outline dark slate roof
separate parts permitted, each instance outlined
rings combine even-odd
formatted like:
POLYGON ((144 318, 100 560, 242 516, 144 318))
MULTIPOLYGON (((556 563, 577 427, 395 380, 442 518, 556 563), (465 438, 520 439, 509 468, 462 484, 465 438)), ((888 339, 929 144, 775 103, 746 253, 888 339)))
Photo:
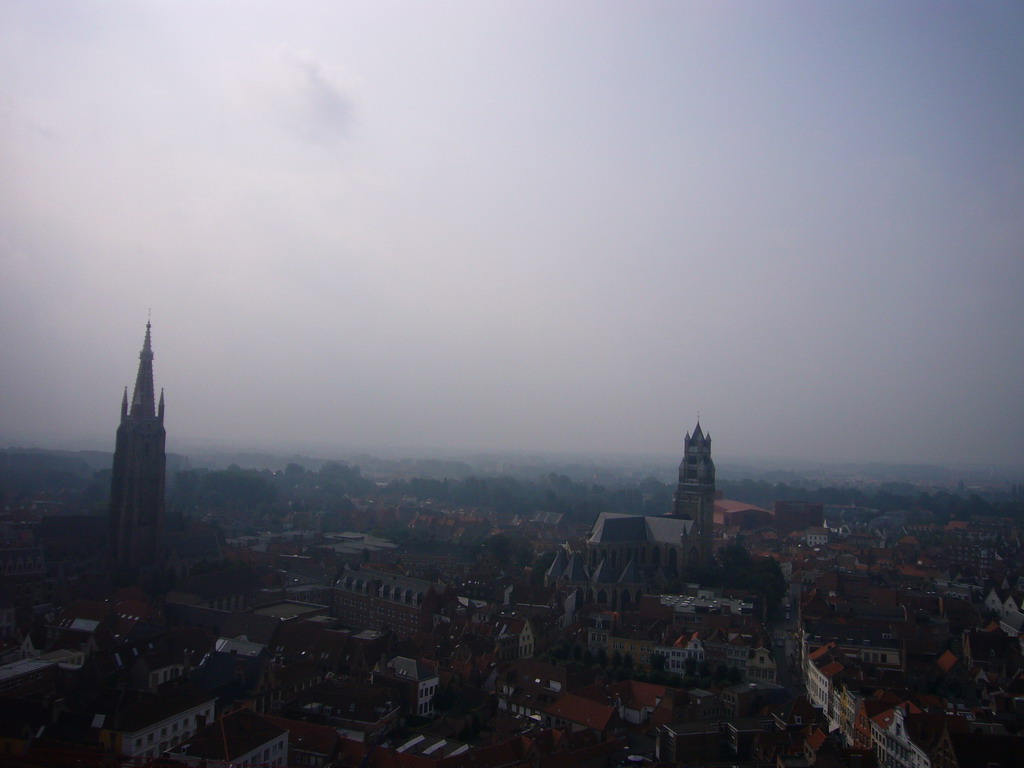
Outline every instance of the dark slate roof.
POLYGON ((572 582, 579 582, 588 580, 582 556, 574 552, 570 557, 565 573, 565 577, 572 582))
POLYGON ((635 542, 664 542, 678 544, 682 535, 690 533, 694 521, 688 519, 668 517, 625 515, 620 513, 602 513, 598 518, 587 541, 594 544, 637 543, 635 542))
POLYGON ((590 536, 590 541, 594 543, 613 543, 643 541, 647 539, 647 529, 644 517, 609 513, 603 513, 598 519, 590 536))

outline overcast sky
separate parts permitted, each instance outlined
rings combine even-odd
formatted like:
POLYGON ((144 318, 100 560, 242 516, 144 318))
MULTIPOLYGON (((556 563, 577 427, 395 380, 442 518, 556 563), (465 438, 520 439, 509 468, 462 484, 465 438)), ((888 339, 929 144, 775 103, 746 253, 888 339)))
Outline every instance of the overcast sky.
POLYGON ((422 453, 477 449, 677 454, 699 415, 720 454, 869 461, 1024 464, 1024 6, 1019 3, 441 2, 0 2, 0 445, 112 446, 123 385, 133 383, 148 310, 152 310, 156 384, 166 389, 168 446, 220 445, 263 449, 396 446, 422 453))

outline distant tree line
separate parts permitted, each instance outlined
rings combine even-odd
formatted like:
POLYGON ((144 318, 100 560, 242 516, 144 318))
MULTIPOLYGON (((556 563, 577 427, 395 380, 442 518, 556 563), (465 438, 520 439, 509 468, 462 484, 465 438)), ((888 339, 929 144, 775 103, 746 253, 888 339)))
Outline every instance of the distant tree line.
POLYGON ((1011 491, 982 495, 975 493, 954 493, 942 490, 930 493, 908 483, 882 483, 876 488, 868 490, 854 487, 806 487, 802 485, 751 480, 733 481, 719 479, 717 486, 726 497, 771 509, 776 500, 817 502, 827 506, 849 506, 873 509, 883 512, 903 511, 922 514, 927 512, 936 522, 947 522, 952 519, 964 520, 980 516, 1024 516, 1024 501, 1014 497, 1011 491))
MULTIPOLYGON (((561 512, 569 522, 589 523, 603 512, 659 515, 671 510, 674 486, 651 477, 635 484, 605 485, 578 481, 554 471, 532 478, 485 475, 441 478, 415 477, 379 484, 363 476, 360 466, 330 460, 314 471, 292 462, 282 471, 244 469, 234 464, 223 470, 191 469, 176 471, 169 456, 167 508, 187 513, 199 510, 260 511, 307 509, 330 513, 352 509, 352 499, 367 499, 390 504, 410 499, 450 506, 489 509, 500 515, 529 515, 537 511, 561 512)), ((980 494, 943 491, 928 493, 908 483, 884 483, 873 489, 846 487, 807 487, 796 482, 734 481, 719 477, 718 487, 726 497, 768 508, 777 500, 797 500, 876 509, 880 512, 905 511, 939 522, 983 516, 1024 516, 1024 501, 1010 489, 1003 493, 980 494)), ((8 504, 35 499, 56 499, 86 511, 106 510, 110 479, 110 469, 100 469, 92 456, 88 462, 76 454, 8 449, 0 452, 0 502, 8 504)), ((418 462, 410 467, 423 468, 418 462)))

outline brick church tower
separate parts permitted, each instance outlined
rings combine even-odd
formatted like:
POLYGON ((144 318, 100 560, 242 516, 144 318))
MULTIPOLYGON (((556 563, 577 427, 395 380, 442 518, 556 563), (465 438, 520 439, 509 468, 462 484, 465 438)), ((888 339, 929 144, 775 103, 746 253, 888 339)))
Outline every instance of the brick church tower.
POLYGON ((704 434, 698 421, 692 436, 687 432, 684 442, 684 454, 679 469, 679 481, 674 495, 673 516, 692 519, 694 523, 694 533, 701 560, 705 562, 712 556, 712 546, 715 493, 715 468, 711 455, 711 434, 704 434))
POLYGON ((129 404, 127 387, 124 393, 113 461, 110 504, 111 547, 115 567, 120 577, 130 577, 160 565, 160 539, 163 526, 166 466, 163 391, 157 406, 154 392, 150 325, 148 321, 133 396, 129 404))

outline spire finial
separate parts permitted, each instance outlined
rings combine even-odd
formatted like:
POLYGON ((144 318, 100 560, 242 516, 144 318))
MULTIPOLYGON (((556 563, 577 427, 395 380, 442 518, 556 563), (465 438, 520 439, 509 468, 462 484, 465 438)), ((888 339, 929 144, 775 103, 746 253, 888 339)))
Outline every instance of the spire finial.
POLYGON ((152 362, 153 358, 151 343, 151 323, 147 320, 144 342, 142 350, 139 355, 139 367, 130 412, 132 417, 153 419, 156 415, 156 406, 154 394, 152 362))

